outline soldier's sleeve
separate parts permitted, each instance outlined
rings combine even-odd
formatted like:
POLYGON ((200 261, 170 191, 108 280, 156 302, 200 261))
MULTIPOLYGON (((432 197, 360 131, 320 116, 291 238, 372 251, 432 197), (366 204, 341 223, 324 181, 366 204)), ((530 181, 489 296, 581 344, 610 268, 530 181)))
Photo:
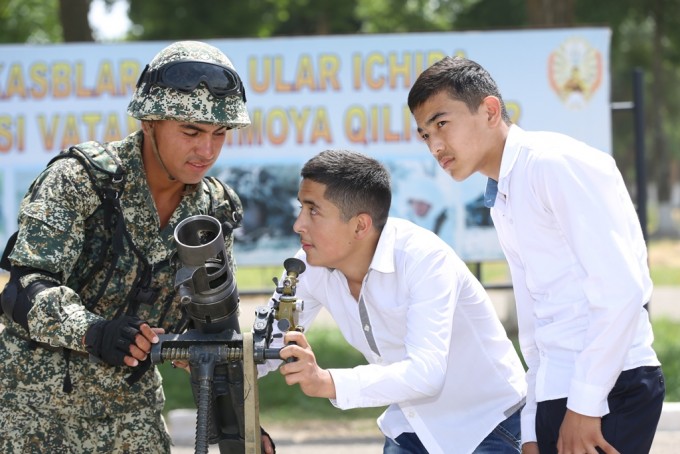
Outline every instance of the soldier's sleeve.
POLYGON ((42 181, 33 189, 33 193, 22 202, 19 215, 19 236, 10 257, 13 266, 21 266, 32 270, 21 279, 22 287, 38 279, 48 280, 57 285, 41 291, 34 296, 28 315, 29 332, 32 339, 55 346, 83 350, 81 339, 89 325, 100 318, 85 309, 80 298, 73 289, 64 286, 83 248, 85 220, 99 204, 99 200, 88 178, 80 165, 70 158, 55 162, 41 177, 42 181))

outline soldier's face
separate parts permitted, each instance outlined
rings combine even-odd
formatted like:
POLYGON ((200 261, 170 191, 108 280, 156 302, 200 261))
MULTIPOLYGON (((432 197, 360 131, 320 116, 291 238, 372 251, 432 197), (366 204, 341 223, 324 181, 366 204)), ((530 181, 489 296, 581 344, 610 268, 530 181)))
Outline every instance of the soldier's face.
POLYGON ((168 120, 154 121, 153 131, 160 156, 169 173, 177 180, 185 184, 198 184, 218 158, 225 140, 225 135, 227 130, 226 126, 191 123, 168 120))

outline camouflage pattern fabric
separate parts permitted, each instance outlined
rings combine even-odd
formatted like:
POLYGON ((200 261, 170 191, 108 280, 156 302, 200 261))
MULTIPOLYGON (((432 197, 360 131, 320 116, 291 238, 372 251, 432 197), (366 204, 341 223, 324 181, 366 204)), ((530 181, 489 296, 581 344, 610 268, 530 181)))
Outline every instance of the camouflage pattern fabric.
MULTIPOLYGON (((54 442, 76 447, 80 441, 71 437, 77 432, 66 427, 89 427, 98 433, 103 431, 107 421, 118 421, 106 429, 121 434, 127 431, 137 434, 148 432, 149 442, 158 443, 159 415, 164 403, 160 373, 154 368, 131 387, 124 381, 133 369, 92 363, 84 353, 82 339, 89 325, 101 319, 112 319, 136 305, 130 292, 138 281, 158 293, 152 304, 139 304, 136 313, 141 318, 172 333, 180 318, 179 299, 173 287, 175 273, 168 261, 175 250, 173 233, 177 224, 186 217, 198 214, 211 214, 223 222, 232 219, 232 210, 223 186, 217 182, 206 179, 193 191, 186 193, 167 225, 161 229, 155 205, 145 179, 141 155, 143 133, 139 131, 121 141, 108 144, 107 149, 119 156, 127 171, 125 188, 120 201, 129 237, 147 261, 139 260, 126 240, 124 253, 113 266, 110 246, 112 232, 104 227, 105 214, 89 178, 79 162, 74 159, 59 159, 39 177, 39 184, 23 200, 20 210, 18 239, 10 258, 13 264, 47 271, 61 276, 63 284, 37 293, 27 318, 32 340, 73 350, 68 364, 61 351, 36 346, 11 333, 27 334, 22 327, 2 315, 0 321, 6 328, 0 335, 0 401, 4 411, 0 413, 0 428, 14 427, 18 432, 0 431, 0 452, 21 452, 12 449, 23 435, 30 436, 33 427, 20 421, 35 411, 36 419, 47 414, 46 423, 65 424, 60 430, 49 430, 54 442), (72 393, 65 393, 62 388, 68 371, 73 387, 72 393), (111 279, 98 300, 100 288, 109 274, 111 279), (15 413, 8 408, 24 409, 28 414, 15 413), (106 258, 99 267, 100 257, 106 258)), ((240 200, 233 190, 227 189, 238 211, 242 213, 240 200)), ((29 274, 22 279, 24 284, 38 278, 50 279, 36 274, 29 274)), ((225 241, 232 265, 233 236, 225 241)), ((81 145, 96 152, 96 147, 90 143, 81 145)), ((69 452, 47 449, 43 452, 69 452)), ((107 438, 119 438, 113 432, 107 438)), ((164 438, 160 446, 168 446, 164 438)), ((72 447, 73 452, 85 452, 72 447)))
POLYGON ((90 453, 159 454, 171 452, 170 440, 160 411, 148 408, 143 408, 134 412, 90 419, 72 417, 57 411, 44 411, 40 409, 21 408, 11 403, 9 407, 3 406, 3 411, 0 415, 0 445, 3 453, 24 454, 77 454, 90 453))
MULTIPOLYGON (((190 93, 185 93, 169 88, 154 86, 145 94, 146 84, 142 83, 136 90, 128 107, 128 114, 140 120, 162 120, 167 119, 199 123, 220 124, 232 129, 241 128, 251 124, 246 106, 240 96, 228 96, 224 98, 216 98, 212 96, 207 88, 202 84, 190 93)), ((190 41, 181 41, 172 44, 159 52, 149 64, 149 70, 154 70, 167 63, 182 60, 190 60, 207 62, 219 64, 235 70, 230 60, 217 48, 202 42, 190 41)))

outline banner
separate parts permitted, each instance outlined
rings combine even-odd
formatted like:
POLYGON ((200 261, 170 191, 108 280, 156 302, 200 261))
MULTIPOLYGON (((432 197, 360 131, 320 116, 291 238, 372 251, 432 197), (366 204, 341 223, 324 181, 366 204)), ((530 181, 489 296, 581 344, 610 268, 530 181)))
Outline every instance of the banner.
MULTIPOLYGON (((497 81, 513 121, 528 130, 550 130, 568 134, 611 154, 609 58, 610 31, 604 27, 488 32, 397 34, 252 39, 207 40, 230 57, 246 87, 251 126, 228 134, 222 154, 211 173, 234 187, 245 203, 244 227, 237 232, 236 259, 241 265, 276 265, 296 251, 300 242, 291 229, 300 207, 296 199, 300 168, 307 159, 324 149, 349 149, 369 154, 382 161, 392 172, 394 193, 391 214, 412 220, 442 236, 469 263, 503 258, 487 209, 482 206, 485 179, 478 175, 462 183, 456 183, 439 168, 420 138, 406 103, 408 90, 422 71, 446 55, 461 55, 481 63, 497 81)), ((59 150, 87 140, 115 141, 138 129, 138 122, 125 113, 140 73, 155 54, 171 42, 136 42, 115 44, 0 45, 0 242, 2 246, 15 229, 19 203, 31 181, 59 150)))

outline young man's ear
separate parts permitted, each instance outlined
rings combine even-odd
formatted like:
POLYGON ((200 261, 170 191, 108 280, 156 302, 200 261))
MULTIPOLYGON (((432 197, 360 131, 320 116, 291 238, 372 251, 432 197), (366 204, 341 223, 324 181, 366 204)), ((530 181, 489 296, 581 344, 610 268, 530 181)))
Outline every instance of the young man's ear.
POLYGON ((488 96, 483 100, 482 104, 485 109, 488 121, 491 126, 496 126, 499 122, 503 121, 502 116, 502 112, 500 100, 494 96, 488 96))
POLYGON ((355 218, 355 236, 357 239, 361 239, 369 234, 371 230, 373 222, 371 216, 366 213, 359 213, 355 218))

